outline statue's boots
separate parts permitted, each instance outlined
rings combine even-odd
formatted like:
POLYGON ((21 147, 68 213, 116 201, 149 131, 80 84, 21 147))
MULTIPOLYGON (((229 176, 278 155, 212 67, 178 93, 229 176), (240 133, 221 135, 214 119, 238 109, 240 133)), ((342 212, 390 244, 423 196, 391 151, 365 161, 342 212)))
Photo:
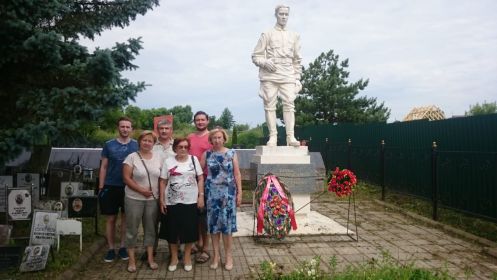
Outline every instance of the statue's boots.
POLYGON ((270 111, 266 110, 265 113, 266 123, 268 127, 269 133, 269 140, 266 144, 266 146, 277 146, 277 137, 276 118, 276 112, 274 111, 270 111))
POLYGON ((286 140, 287 146, 300 146, 300 142, 294 137, 294 129, 295 119, 294 112, 292 111, 283 111, 283 116, 285 124, 286 132, 286 140))

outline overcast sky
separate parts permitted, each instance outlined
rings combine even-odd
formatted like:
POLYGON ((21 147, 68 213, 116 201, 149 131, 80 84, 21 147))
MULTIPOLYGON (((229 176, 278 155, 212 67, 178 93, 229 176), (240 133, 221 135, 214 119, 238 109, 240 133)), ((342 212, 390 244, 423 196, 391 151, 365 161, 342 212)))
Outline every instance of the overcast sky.
POLYGON ((333 49, 342 59, 349 58, 350 83, 362 78, 371 80, 362 94, 377 99, 391 109, 390 122, 403 119, 412 107, 435 105, 444 111, 447 117, 464 114, 471 104, 497 101, 497 0, 421 0, 413 1, 381 0, 375 1, 363 0, 341 1, 324 0, 290 1, 256 0, 249 1, 227 0, 196 1, 190 0, 162 1, 160 6, 140 17, 125 29, 116 28, 105 32, 94 41, 82 40, 92 50, 95 46, 110 47, 131 37, 142 37, 144 48, 134 62, 140 67, 135 71, 124 73, 131 81, 144 81, 151 86, 137 96, 135 105, 144 108, 172 107, 178 105, 191 105, 194 112, 200 110, 219 116, 224 108, 229 107, 237 123, 246 123, 252 126, 264 122, 262 102, 258 95, 258 69, 251 61, 251 54, 262 31, 271 28, 275 24, 274 8, 278 3, 291 6, 288 28, 301 34, 303 65, 307 67, 319 54, 333 49))

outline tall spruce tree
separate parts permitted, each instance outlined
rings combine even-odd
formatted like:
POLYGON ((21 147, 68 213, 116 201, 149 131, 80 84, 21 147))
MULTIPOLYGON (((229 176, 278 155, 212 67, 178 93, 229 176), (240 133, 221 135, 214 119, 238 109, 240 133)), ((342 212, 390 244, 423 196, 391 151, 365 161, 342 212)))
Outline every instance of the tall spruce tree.
POLYGON ((85 37, 92 39, 103 31, 115 27, 125 27, 140 14, 144 14, 158 4, 158 0, 47 0, 43 1, 29 0, 2 0, 0 4, 0 96, 2 102, 2 120, 0 124, 0 166, 7 160, 13 158, 23 149, 39 143, 62 144, 67 137, 78 138, 81 125, 99 119, 106 110, 123 107, 146 87, 143 82, 133 83, 121 76, 121 71, 137 69, 137 66, 131 63, 141 48, 141 39, 131 39, 123 43, 117 43, 112 49, 97 49, 93 52, 89 52, 86 47, 79 44, 78 39, 85 37))
POLYGON ((338 55, 334 54, 333 49, 328 52, 323 53, 303 71, 301 82, 303 86, 303 90, 298 95, 295 101, 296 111, 296 124, 301 125, 343 122, 354 123, 379 122, 385 122, 390 114, 390 110, 382 104, 377 104, 376 98, 358 97, 359 92, 365 89, 369 81, 361 79, 353 83, 349 84, 348 59, 340 61, 338 55))

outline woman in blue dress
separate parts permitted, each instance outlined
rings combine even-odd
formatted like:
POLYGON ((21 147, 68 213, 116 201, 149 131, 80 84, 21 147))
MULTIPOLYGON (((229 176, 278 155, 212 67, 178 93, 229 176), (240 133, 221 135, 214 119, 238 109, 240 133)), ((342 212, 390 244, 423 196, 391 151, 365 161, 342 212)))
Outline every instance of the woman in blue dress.
POLYGON ((237 231, 236 216, 236 208, 241 205, 242 192, 241 177, 238 160, 235 151, 224 146, 228 138, 226 131, 220 128, 217 128, 209 132, 209 141, 213 146, 212 150, 209 150, 204 153, 201 161, 202 167, 207 166, 208 172, 205 187, 208 232, 211 236, 214 252, 214 256, 210 266, 211 269, 217 269, 220 261, 220 239, 222 234, 225 253, 225 269, 230 271, 233 267, 232 246, 233 241, 232 234, 237 231))

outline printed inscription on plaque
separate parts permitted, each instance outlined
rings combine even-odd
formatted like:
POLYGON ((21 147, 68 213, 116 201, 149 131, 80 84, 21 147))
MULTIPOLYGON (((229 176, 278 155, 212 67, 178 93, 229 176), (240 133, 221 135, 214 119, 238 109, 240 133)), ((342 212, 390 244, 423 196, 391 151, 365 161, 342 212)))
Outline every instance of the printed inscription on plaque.
POLYGON ((30 244, 35 245, 54 245, 56 240, 57 218, 59 218, 59 213, 55 212, 35 210, 32 225, 30 241, 30 244))
POLYGON ((27 189, 8 189, 8 213, 11 220, 26 220, 30 218, 32 212, 31 197, 30 191, 27 189))
POLYGON ((45 269, 46 264, 47 262, 50 245, 37 245, 35 246, 27 246, 25 249, 21 264, 19 269, 21 272, 36 271, 45 269))

